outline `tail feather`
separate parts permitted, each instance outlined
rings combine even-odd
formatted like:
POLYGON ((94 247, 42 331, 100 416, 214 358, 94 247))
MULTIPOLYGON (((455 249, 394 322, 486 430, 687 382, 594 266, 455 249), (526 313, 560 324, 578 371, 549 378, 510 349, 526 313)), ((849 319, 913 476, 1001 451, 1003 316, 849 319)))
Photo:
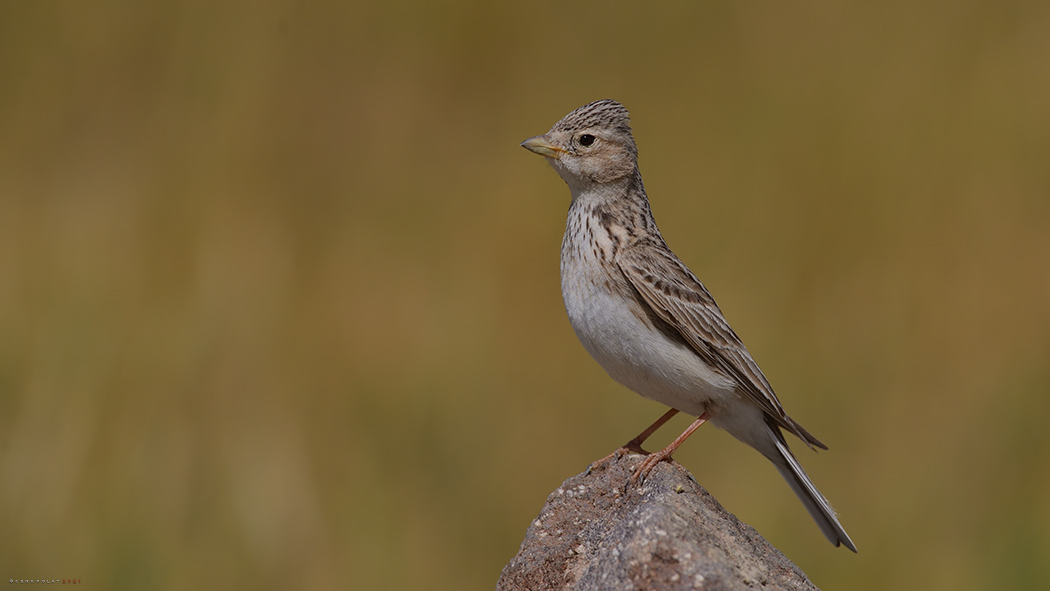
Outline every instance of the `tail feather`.
POLYGON ((780 462, 775 458, 771 458, 779 471, 803 504, 829 541, 837 547, 841 544, 856 553, 856 547, 838 520, 834 511, 827 500, 818 490, 791 452, 778 428, 772 427, 771 429, 775 445, 780 457, 780 462))

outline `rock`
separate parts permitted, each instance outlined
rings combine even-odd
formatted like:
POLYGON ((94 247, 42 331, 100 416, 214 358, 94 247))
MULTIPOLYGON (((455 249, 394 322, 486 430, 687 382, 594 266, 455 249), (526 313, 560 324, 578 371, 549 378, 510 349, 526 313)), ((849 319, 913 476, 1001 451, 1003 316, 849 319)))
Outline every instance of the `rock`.
POLYGON ((569 478, 549 496, 538 517, 531 523, 517 555, 503 569, 496 591, 587 590, 631 591, 636 590, 817 590, 802 571, 754 530, 729 513, 678 463, 660 462, 641 486, 624 487, 642 455, 632 453, 611 461, 596 470, 569 478))

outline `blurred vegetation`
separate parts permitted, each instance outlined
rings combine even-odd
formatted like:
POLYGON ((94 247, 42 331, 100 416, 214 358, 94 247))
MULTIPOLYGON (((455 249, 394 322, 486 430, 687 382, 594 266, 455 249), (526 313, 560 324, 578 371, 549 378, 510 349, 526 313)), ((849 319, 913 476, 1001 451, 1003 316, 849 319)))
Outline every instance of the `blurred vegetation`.
MULTIPOLYGON (((861 549, 859 556, 831 548, 772 468, 758 455, 716 430, 702 430, 676 457, 733 512, 754 526, 826 589, 1029 589, 1050 587, 1050 192, 1050 3, 963 0, 950 3, 482 3, 186 3, 3 2, 0 6, 0 562, 0 578, 67 578, 113 589, 491 589, 549 491, 633 435, 665 410, 614 384, 576 343, 560 302, 558 256, 569 191, 542 161, 517 146, 584 102, 612 96, 631 108, 649 195, 666 238, 713 292, 795 418, 831 446, 831 452, 799 455, 861 549)), ((682 417, 658 435, 653 446, 667 443, 688 420, 682 417)))

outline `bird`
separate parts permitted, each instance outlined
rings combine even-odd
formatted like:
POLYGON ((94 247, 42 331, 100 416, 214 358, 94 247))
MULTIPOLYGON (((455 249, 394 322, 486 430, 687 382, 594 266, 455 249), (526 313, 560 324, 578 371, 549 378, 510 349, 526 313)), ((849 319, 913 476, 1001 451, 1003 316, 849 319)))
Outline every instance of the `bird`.
POLYGON ((832 545, 858 551, 825 497, 820 493, 789 448, 782 431, 798 436, 809 448, 828 448, 786 413, 762 371, 726 319, 707 288, 669 248, 656 225, 638 166, 638 149, 634 139, 628 110, 616 100, 603 99, 578 107, 554 124, 547 133, 526 139, 520 146, 545 157, 569 188, 571 197, 560 258, 562 296, 570 322, 582 345, 613 379, 644 397, 671 408, 641 434, 596 464, 631 450, 645 453, 640 445, 678 412, 697 417, 687 429, 663 450, 648 455, 636 469, 630 480, 643 479, 660 461, 666 461, 697 428, 708 421, 771 460, 832 545))

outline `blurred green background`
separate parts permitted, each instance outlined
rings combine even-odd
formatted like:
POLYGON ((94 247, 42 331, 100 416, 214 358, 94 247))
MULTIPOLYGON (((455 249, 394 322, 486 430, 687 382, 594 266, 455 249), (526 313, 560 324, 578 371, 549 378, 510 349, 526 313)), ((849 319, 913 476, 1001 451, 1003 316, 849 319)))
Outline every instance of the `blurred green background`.
MULTIPOLYGON (((542 160, 517 146, 582 103, 611 96, 631 109, 649 196, 668 242, 707 284, 796 419, 832 447, 819 455, 792 443, 860 548, 859 555, 831 548, 769 463, 722 432, 704 428, 675 456, 731 511, 752 525, 826 589, 1030 589, 1050 587, 1050 12, 1050 3, 961 0, 930 3, 456 2, 182 4, 7 1, 0 9, 0 578, 78 578, 98 589, 491 589, 550 490, 641 430, 665 410, 614 383, 576 342, 560 301, 558 258, 569 191, 542 160)), ((663 446, 688 422, 681 416, 652 441, 663 446)))

